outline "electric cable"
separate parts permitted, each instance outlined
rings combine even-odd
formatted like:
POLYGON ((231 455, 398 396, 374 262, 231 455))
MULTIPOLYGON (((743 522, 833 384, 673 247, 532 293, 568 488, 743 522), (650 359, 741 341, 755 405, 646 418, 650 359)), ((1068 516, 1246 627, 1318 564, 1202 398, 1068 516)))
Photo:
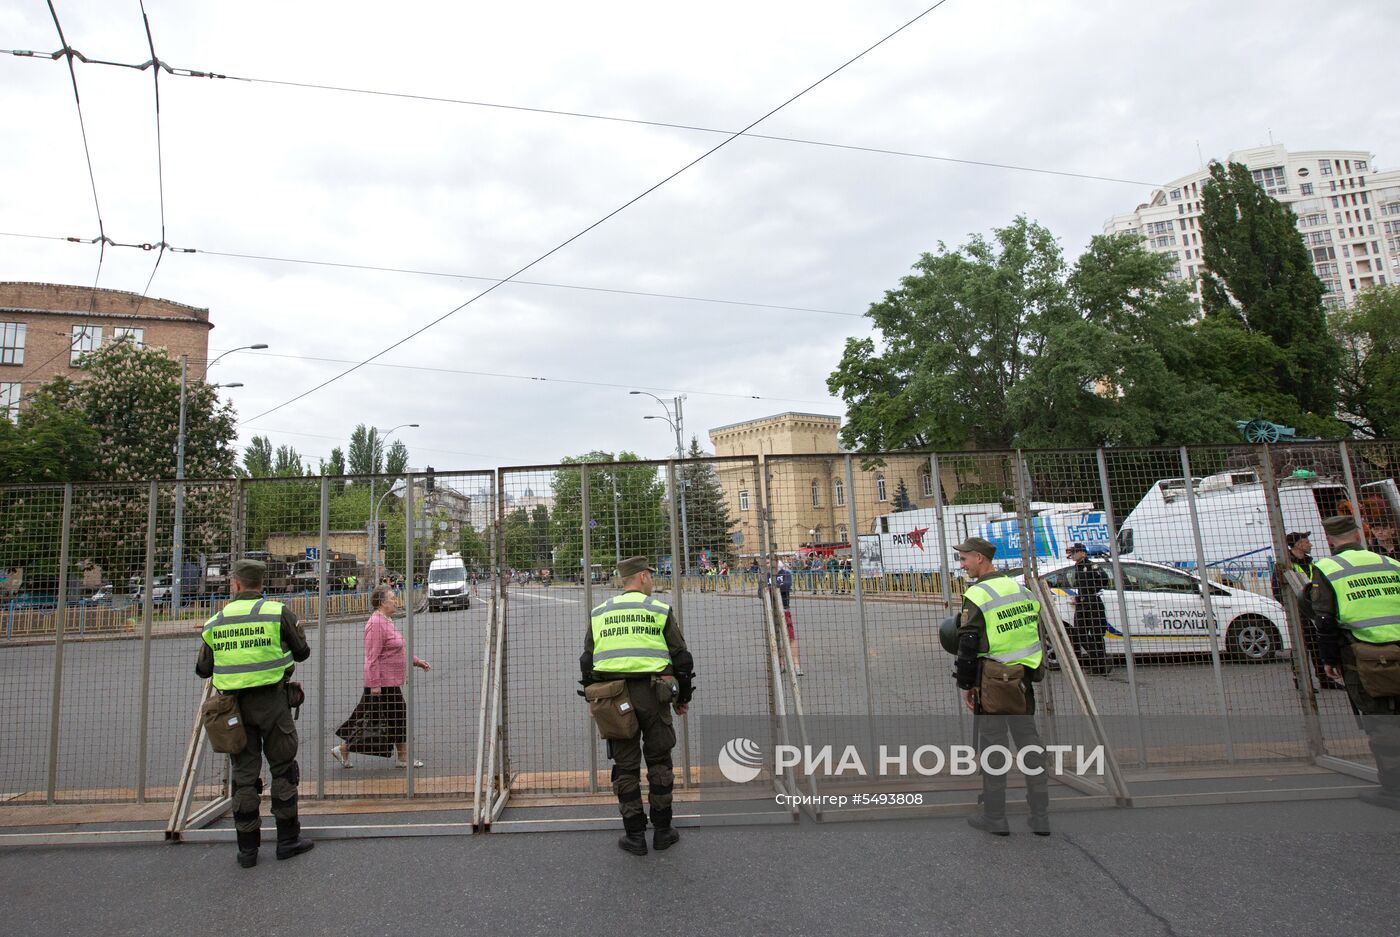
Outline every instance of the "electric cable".
POLYGON ((938 0, 934 4, 888 34, 747 125, 620 206, 523 266, 504 279, 488 287, 463 303, 366 359, 329 379, 245 421, 245 425, 286 407, 328 386, 430 329, 556 253, 724 147, 752 128, 822 84, 892 38, 944 5, 949 0, 938 0))

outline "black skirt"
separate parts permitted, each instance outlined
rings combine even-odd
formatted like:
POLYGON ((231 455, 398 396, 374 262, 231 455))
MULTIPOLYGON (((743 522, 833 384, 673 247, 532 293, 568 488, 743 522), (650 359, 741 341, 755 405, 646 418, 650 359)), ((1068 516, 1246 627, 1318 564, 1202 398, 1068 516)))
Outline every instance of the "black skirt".
POLYGON ((357 705, 349 717, 337 730, 336 735, 346 742, 349 752, 381 757, 388 757, 395 754, 394 746, 406 742, 406 705, 400 686, 382 687, 380 694, 372 694, 369 688, 365 688, 357 705))

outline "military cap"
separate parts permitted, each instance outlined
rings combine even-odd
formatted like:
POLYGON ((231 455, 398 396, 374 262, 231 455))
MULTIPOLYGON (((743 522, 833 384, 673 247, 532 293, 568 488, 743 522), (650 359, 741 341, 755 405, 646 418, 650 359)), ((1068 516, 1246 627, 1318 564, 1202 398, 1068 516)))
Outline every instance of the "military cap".
POLYGON ((1067 553, 1081 552, 1088 553, 1086 546, 1080 542, 1074 542, 1067 549, 1067 553))
POLYGON ((232 576, 246 583, 263 583, 266 573, 266 564, 257 560, 244 558, 235 561, 230 568, 232 576))
POLYGON ((1286 538, 1286 542, 1287 546, 1291 547, 1302 540, 1310 540, 1312 532, 1308 531, 1303 532, 1297 531, 1287 533, 1286 538))
POLYGON ((996 550, 995 546, 985 539, 978 537, 971 537, 952 548, 959 553, 978 553, 990 560, 994 558, 996 550))
POLYGON ((1344 537, 1358 530, 1354 516, 1347 514, 1326 518, 1323 522, 1323 528, 1328 537, 1344 537))
POLYGON ((623 559, 618 565, 618 572, 620 577, 625 579, 647 570, 655 572, 647 556, 634 556, 623 559))

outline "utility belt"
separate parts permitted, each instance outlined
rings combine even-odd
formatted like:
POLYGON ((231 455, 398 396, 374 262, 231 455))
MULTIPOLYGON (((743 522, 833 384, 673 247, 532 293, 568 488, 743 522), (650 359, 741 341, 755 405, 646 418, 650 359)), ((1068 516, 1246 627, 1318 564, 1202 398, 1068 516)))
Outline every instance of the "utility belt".
POLYGON ((641 730, 631 692, 630 685, 643 680, 656 697, 662 718, 669 724, 672 704, 679 693, 679 683, 669 672, 658 673, 645 673, 592 683, 584 689, 584 697, 589 702, 590 713, 603 740, 620 740, 634 738, 641 730))

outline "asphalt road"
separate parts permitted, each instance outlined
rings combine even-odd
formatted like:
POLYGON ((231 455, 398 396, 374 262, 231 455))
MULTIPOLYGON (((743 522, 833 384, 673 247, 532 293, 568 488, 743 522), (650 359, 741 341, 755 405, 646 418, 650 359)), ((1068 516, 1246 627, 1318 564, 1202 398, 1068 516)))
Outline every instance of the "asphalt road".
MULTIPOLYGON (((882 720, 945 720, 951 731, 963 724, 948 657, 936 643, 936 628, 945 613, 937 604, 866 599, 864 636, 852 597, 798 596, 793 600, 803 670, 797 684, 815 742, 843 718, 873 711, 882 720), (862 640, 871 648, 862 665, 862 640)), ((538 790, 577 790, 579 772, 608 762, 574 690, 587 606, 581 586, 512 588, 504 672, 510 768, 533 776, 538 790)), ((1110 737, 1126 748, 1145 742, 1152 764, 1216 760, 1227 738, 1221 703, 1230 714, 1229 737, 1246 757, 1277 757, 1286 742, 1302 738, 1302 723, 1287 663, 1222 666, 1220 688, 1209 661, 1152 660, 1136 667, 1137 709, 1147 717, 1140 735, 1132 718, 1109 720, 1110 737)), ((71 642, 64 646, 58 786, 61 791, 112 791, 114 799, 128 799, 138 772, 141 641, 125 639, 71 642)), ((475 602, 471 609, 416 615, 413 652, 433 663, 433 672, 414 675, 414 744, 424 790, 460 790, 474 772, 487 602, 475 602)), ((691 724, 701 717, 759 717, 771 711, 762 608, 753 596, 686 593, 682 616, 699 674, 691 724)), ((361 693, 361 626, 353 622, 311 632, 312 658, 297 668, 309 696, 301 717, 303 790, 314 787, 322 760, 337 794, 355 794, 400 776, 389 759, 358 757, 351 771, 332 766, 324 752, 361 693)), ((8 717, 0 726, 0 793, 43 791, 46 786, 53 646, 0 646, 0 700, 8 717)), ((158 788, 175 784, 201 685, 192 670, 198 638, 192 635, 151 641, 148 785, 158 788)), ((1039 690, 1043 724, 1069 741, 1089 739, 1063 676, 1056 674, 1039 690)), ((1110 676, 1090 678, 1099 712, 1130 718, 1136 710, 1124 667, 1110 676)), ((1341 692, 1320 694, 1327 738, 1344 742, 1359 738, 1341 692)), ((694 736, 687 746, 692 764, 712 764, 716 753, 694 736)), ((219 764, 211 759, 204 776, 212 778, 219 764)), ((612 593, 598 589, 594 602, 612 593)))
POLYGON ((1134 810, 1093 812, 1055 816, 1056 836, 992 838, 951 819, 847 825, 686 830, 682 842, 667 852, 636 858, 614 848, 615 833, 603 832, 329 841, 289 862, 275 862, 267 844, 255 870, 237 869, 232 843, 93 847, 23 847, 0 852, 6 933, 19 937, 120 937, 252 930, 269 937, 492 934, 525 935, 595 932, 727 937, 748 933, 780 935, 959 935, 1018 934, 1128 937, 1394 933, 1394 895, 1400 886, 1400 814, 1346 801, 1134 810))

